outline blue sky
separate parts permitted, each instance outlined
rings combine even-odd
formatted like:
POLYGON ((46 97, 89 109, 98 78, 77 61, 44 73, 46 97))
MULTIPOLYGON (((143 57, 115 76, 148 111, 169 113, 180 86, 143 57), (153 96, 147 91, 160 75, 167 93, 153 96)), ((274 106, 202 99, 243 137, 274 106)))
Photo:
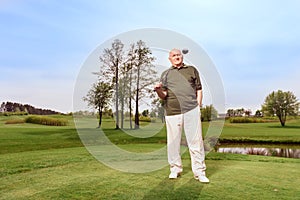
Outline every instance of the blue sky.
POLYGON ((1 72, 0 85, 0 101, 11 101, 23 103, 28 103, 37 107, 48 108, 64 112, 72 111, 72 100, 76 78, 84 61, 93 50, 107 40, 121 33, 142 28, 159 28, 171 30, 183 34, 196 42, 204 49, 214 62, 222 78, 225 90, 226 98, 225 108, 241 108, 250 109, 254 112, 261 107, 265 97, 273 91, 280 89, 285 91, 290 90, 300 99, 299 79, 300 75, 300 11, 300 1, 294 0, 281 1, 261 0, 216 0, 208 1, 190 0, 186 1, 168 0, 137 1, 131 0, 91 1, 77 0, 73 1, 43 0, 1 0, 0 5, 0 68, 1 72))

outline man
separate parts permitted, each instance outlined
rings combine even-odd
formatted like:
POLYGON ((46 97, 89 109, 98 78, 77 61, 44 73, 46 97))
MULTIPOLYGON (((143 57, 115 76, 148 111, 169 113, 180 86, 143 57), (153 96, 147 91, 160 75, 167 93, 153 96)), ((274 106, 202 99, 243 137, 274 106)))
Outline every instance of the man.
POLYGON ((205 161, 205 153, 203 144, 200 107, 202 106, 202 87, 198 71, 195 67, 186 65, 183 62, 183 56, 179 49, 174 49, 169 52, 169 59, 172 65, 169 69, 163 72, 161 76, 161 82, 155 85, 154 89, 160 98, 166 101, 165 102, 167 137, 168 161, 170 165, 170 172, 169 179, 176 179, 181 173, 183 169, 180 152, 180 147, 182 128, 184 128, 185 133, 191 158, 192 170, 194 174, 194 178, 201 182, 208 183, 209 181, 205 173, 206 168, 205 161))

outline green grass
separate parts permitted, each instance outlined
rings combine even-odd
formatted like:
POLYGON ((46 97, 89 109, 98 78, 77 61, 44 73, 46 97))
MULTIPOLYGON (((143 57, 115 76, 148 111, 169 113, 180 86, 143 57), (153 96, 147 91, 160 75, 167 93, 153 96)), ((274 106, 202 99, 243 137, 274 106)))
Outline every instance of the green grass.
POLYGON ((243 124, 239 123, 235 124, 233 123, 225 122, 222 133, 220 138, 224 141, 239 142, 247 142, 270 143, 296 143, 300 144, 300 118, 296 119, 292 119, 288 121, 285 127, 282 127, 279 122, 261 123, 245 123, 243 124))
MULTIPOLYGON (((183 155, 184 172, 178 180, 168 180, 169 168, 166 166, 159 170, 150 173, 126 173, 115 170, 106 166, 97 160, 83 147, 75 129, 70 116, 64 116, 69 122, 69 126, 59 127, 53 127, 31 124, 4 124, 7 120, 22 118, 21 116, 10 116, 8 117, 0 117, 0 199, 116 199, 255 199, 297 199, 300 195, 300 178, 300 159, 294 159, 271 157, 229 154, 209 153, 206 158, 207 174, 212 183, 203 184, 193 179, 190 164, 190 158, 187 152, 183 155)), ((221 137, 247 137, 261 140, 265 139, 265 134, 269 134, 272 139, 285 140, 287 135, 295 141, 299 139, 299 120, 287 124, 289 128, 280 128, 277 123, 249 124, 232 124, 226 123, 221 137)), ((112 122, 106 121, 104 127, 108 136, 124 150, 135 152, 148 152, 160 148, 165 145, 165 130, 163 129, 151 139, 140 138, 130 137, 123 132, 111 128, 112 122)), ((204 130, 208 124, 204 123, 204 130)))
POLYGON ((8 117, 0 117, 0 154, 15 152, 13 153, 28 151, 48 149, 63 148, 83 146, 77 134, 76 129, 74 129, 74 124, 70 116, 64 116, 64 119, 68 120, 70 125, 66 126, 58 126, 60 127, 52 126, 48 126, 32 124, 5 124, 6 121, 14 119, 19 119, 26 118, 26 116, 19 116, 16 117, 12 116, 8 117))
MULTIPOLYGON (((249 143, 269 143, 296 144, 300 144, 300 118, 296 119, 292 119, 288 121, 285 127, 282 127, 279 122, 259 123, 231 123, 228 121, 225 122, 220 138, 220 142, 249 143)), ((120 143, 161 143, 166 142, 166 132, 164 127, 154 136, 150 138, 142 139, 144 138, 130 137, 119 130, 111 130, 114 126, 113 122, 109 121, 103 124, 103 128, 110 140, 117 144, 120 143)), ((206 134, 209 124, 209 122, 203 122, 203 134, 206 134)), ((160 124, 159 122, 156 124, 160 124)))
POLYGON ((169 172, 167 167, 154 172, 142 174, 123 173, 107 167, 90 156, 84 148, 76 147, 78 148, 69 148, 24 152, 16 154, 10 154, 0 155, 1 161, 1 186, 0 184, 1 195, 0 199, 275 199, 293 199, 293 197, 300 195, 300 190, 298 186, 300 182, 298 178, 300 174, 298 169, 300 164, 299 159, 289 159, 254 156, 247 156, 211 153, 207 158, 207 174, 211 181, 211 184, 202 184, 192 178, 189 157, 186 153, 183 157, 184 172, 178 180, 169 180, 167 176, 169 172))

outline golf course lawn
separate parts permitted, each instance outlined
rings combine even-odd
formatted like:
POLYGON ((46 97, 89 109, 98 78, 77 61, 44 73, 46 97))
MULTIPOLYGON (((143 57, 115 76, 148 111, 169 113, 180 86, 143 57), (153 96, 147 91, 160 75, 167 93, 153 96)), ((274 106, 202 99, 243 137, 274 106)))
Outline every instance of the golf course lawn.
POLYGON ((257 142, 261 142, 294 143, 294 142, 300 144, 300 118, 292 119, 287 121, 285 127, 282 127, 279 122, 261 123, 233 123, 225 122, 222 132, 221 139, 234 140, 238 142, 238 140, 245 140, 245 139, 257 142))
MULTIPOLYGON (((146 173, 127 173, 110 168, 93 157, 82 144, 75 129, 70 116, 62 116, 70 121, 68 126, 56 127, 32 124, 4 124, 7 120, 14 117, 1 117, 0 118, 0 199, 140 199, 299 199, 300 195, 300 159, 283 158, 248 155, 226 154, 211 152, 206 156, 207 175, 211 182, 205 185, 194 179, 191 171, 189 155, 187 151, 182 155, 184 170, 181 176, 175 180, 168 180, 169 168, 165 166, 158 170, 146 173)), ((281 124, 273 123, 251 124, 230 124, 226 122, 221 137, 246 137, 250 135, 259 140, 266 139, 264 134, 268 133, 272 140, 287 140, 300 141, 299 131, 300 124, 298 119, 290 123, 286 129, 276 126, 281 124), (250 134, 251 128, 255 133, 250 134), (244 134, 247 129, 249 134, 244 134), (283 134, 287 133, 288 137, 283 134)), ((146 152, 164 147, 165 135, 164 130, 147 143, 143 140, 133 139, 111 128, 111 138, 118 142, 119 147, 128 151, 146 152), (116 139, 123 136, 122 140, 116 139)))

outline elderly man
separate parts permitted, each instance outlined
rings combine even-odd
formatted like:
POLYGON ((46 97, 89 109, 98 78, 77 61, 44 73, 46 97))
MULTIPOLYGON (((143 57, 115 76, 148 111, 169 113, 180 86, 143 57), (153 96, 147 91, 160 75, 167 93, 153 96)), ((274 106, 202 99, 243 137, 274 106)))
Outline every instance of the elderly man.
POLYGON ((200 107, 202 106, 202 87, 198 71, 195 67, 183 64, 183 56, 179 49, 174 49, 169 52, 169 59, 172 65, 169 69, 163 72, 161 76, 161 83, 156 84, 154 88, 160 98, 166 101, 165 102, 167 137, 168 161, 170 165, 170 173, 169 178, 172 179, 179 177, 183 169, 180 152, 180 147, 182 128, 184 129, 187 141, 191 159, 192 170, 194 174, 194 178, 201 182, 208 183, 209 181, 205 173, 206 168, 205 161, 205 153, 203 144, 200 107))

